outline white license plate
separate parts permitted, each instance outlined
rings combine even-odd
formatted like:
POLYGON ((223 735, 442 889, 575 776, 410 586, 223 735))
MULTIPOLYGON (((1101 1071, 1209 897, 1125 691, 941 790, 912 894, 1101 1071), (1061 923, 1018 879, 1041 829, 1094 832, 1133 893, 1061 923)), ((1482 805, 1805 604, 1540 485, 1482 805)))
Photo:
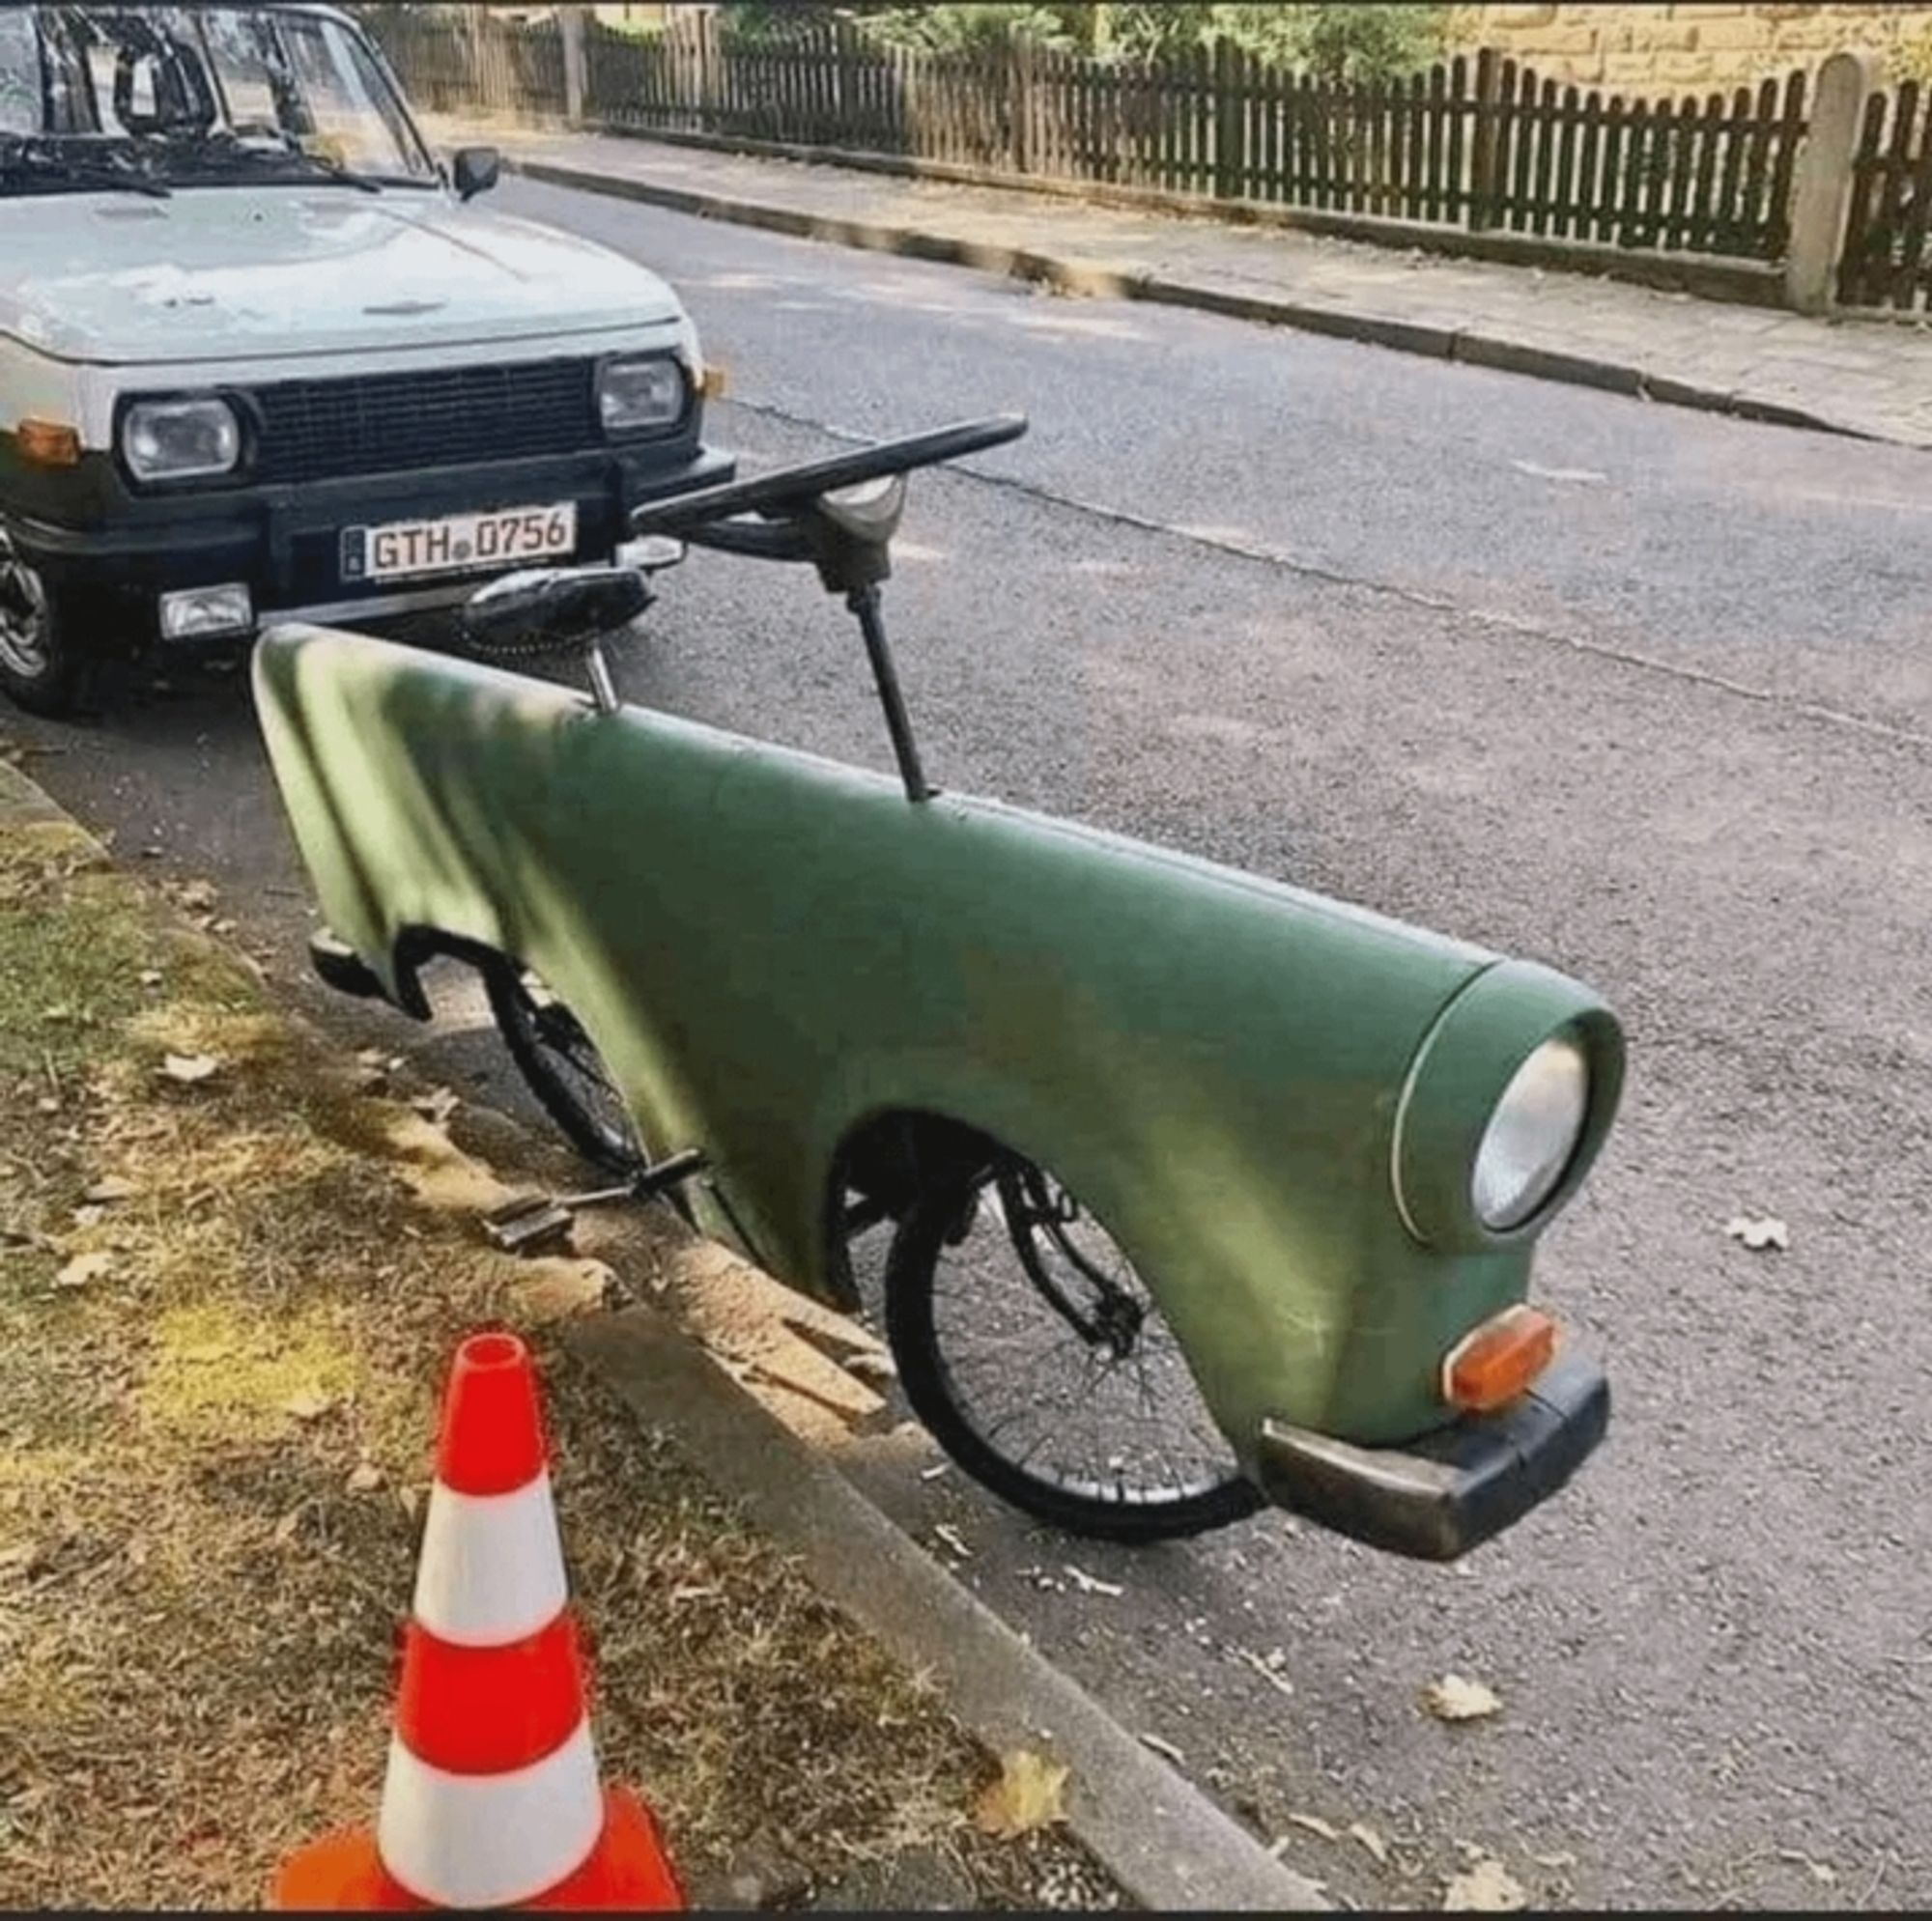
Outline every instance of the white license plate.
POLYGON ((577 503, 571 501, 543 506, 513 508, 345 529, 342 536, 342 572, 346 580, 384 581, 482 570, 574 554, 577 538, 577 503))

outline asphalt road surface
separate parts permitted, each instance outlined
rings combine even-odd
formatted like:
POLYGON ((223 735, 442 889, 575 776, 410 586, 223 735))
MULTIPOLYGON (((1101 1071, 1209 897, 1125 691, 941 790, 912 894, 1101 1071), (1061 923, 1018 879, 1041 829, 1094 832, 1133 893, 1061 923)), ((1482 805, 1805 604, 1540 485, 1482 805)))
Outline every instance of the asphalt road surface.
MULTIPOLYGON (((1614 1373, 1612 1438, 1564 1497, 1454 1570, 1405 1565, 1272 1517, 1185 1546, 1131 1553, 1054 1540, 902 1448, 879 1447, 853 1471, 923 1538, 943 1520, 972 1551, 959 1575, 1338 1896, 1433 1907, 1473 1850, 1490 1850, 1540 1903, 1861 1907, 1932 1902, 1932 1592, 1928 1449, 1928 907, 1932 905, 1932 497, 1923 455, 1730 421, 1161 308, 1063 299, 951 268, 853 254, 517 183, 502 201, 635 251, 674 279, 733 382, 714 431, 754 466, 988 410, 1027 410, 1029 438, 916 484, 889 605, 908 696, 934 778, 1185 847, 1573 971, 1605 991, 1630 1024, 1634 1071, 1621 1125, 1593 1182, 1542 1247, 1538 1291, 1614 1373), (1419 1711, 1417 1689, 1449 1671, 1488 1682, 1501 1715, 1451 1728, 1419 1711), (1724 1232, 1733 1215, 1785 1219, 1790 1250, 1751 1253, 1724 1232)), ((211 876, 249 940, 290 979, 308 915, 238 679, 145 698, 83 730, 0 719, 60 799, 159 868, 211 876)), ((631 698, 890 770, 855 636, 808 573, 699 554, 678 573, 621 674, 631 698)), ((484 1098, 514 1099, 469 997, 431 1035, 338 1005, 345 1031, 405 1037, 429 1066, 484 1098)))

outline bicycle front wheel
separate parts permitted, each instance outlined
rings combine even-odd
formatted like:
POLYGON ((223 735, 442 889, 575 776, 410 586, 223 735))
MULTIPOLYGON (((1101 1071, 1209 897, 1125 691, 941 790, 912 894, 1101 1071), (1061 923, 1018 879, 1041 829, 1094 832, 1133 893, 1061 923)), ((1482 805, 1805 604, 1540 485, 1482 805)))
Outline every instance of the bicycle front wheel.
POLYGON ((968 1473, 1005 1500, 1067 1532, 1131 1542, 1181 1538, 1236 1521, 1256 1512, 1262 1499, 1212 1422, 1174 1335, 1142 1280, 1110 1233, 1044 1171, 1019 1157, 1006 1156, 929 1187, 900 1223, 887 1266, 888 1335, 906 1396, 944 1449, 968 1473))

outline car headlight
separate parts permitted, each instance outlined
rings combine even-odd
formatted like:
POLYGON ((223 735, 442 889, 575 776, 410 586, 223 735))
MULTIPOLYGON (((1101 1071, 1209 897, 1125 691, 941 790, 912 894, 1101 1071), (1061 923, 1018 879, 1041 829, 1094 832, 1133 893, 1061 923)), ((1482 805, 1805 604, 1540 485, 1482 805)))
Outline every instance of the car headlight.
POLYGON ((121 428, 121 450, 130 475, 142 483, 214 477, 234 471, 241 462, 242 446, 241 424, 231 404, 216 397, 135 402, 126 410, 121 428))
POLYGON ((1471 1173, 1471 1204, 1484 1226, 1499 1233, 1520 1226, 1532 1217, 1561 1180, 1578 1144, 1589 1113, 1590 1070, 1582 1047, 1566 1035, 1543 1041, 1520 1064, 1495 1104, 1478 1144, 1471 1173))
POLYGON ((1625 1043, 1617 1018, 1587 987, 1536 963, 1508 959, 1482 968, 1438 1012, 1417 1043, 1396 1107, 1392 1125, 1390 1173, 1396 1209, 1412 1238, 1438 1253, 1488 1253, 1533 1238, 1586 1174, 1614 1118, 1624 1076, 1625 1043))
POLYGON ((678 423, 686 410, 689 388, 685 372, 677 359, 664 354, 649 357, 606 362, 600 371, 597 387, 599 417, 607 436, 667 429, 678 423))

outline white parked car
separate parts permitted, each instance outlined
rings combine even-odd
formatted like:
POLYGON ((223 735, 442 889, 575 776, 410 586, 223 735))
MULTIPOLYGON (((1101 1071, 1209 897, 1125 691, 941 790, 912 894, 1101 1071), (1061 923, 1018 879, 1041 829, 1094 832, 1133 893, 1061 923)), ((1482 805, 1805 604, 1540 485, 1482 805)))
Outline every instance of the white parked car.
POLYGON ((611 250, 476 205, 498 172, 495 151, 469 148, 437 162, 384 58, 351 18, 327 6, 0 6, 0 688, 33 711, 64 714, 87 698, 101 660, 154 649, 241 649, 268 614, 369 624, 456 603, 491 575, 538 560, 608 558, 638 501, 729 477, 731 462, 700 444, 704 377, 693 325, 665 281, 611 250))

